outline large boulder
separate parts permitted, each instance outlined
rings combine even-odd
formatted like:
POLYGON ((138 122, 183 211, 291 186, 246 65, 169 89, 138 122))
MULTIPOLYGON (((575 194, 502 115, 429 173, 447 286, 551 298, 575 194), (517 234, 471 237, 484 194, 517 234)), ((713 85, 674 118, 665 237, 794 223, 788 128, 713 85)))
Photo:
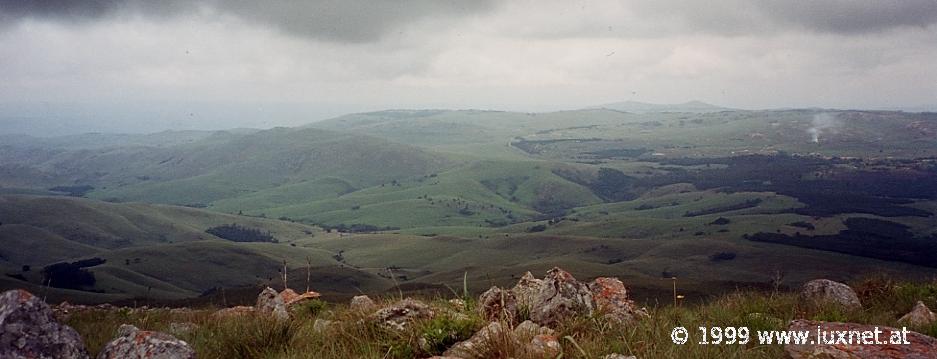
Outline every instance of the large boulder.
POLYGON ((623 283, 618 278, 600 277, 594 280, 589 286, 595 304, 595 308, 602 313, 608 320, 620 323, 631 323, 637 320, 648 317, 648 313, 643 309, 637 308, 634 302, 628 298, 627 291, 623 283))
POLYGON ((861 304, 855 292, 852 288, 845 284, 826 279, 817 279, 805 283, 801 291, 801 297, 814 304, 834 304, 839 305, 847 309, 856 309, 861 308, 861 304))
POLYGON ((433 317, 435 313, 429 306, 422 302, 410 298, 406 298, 390 306, 380 309, 373 314, 373 318, 386 327, 399 330, 403 330, 411 322, 418 319, 428 319, 433 317))
POLYGON ((516 299, 512 291, 504 290, 496 286, 494 286, 479 296, 477 310, 482 318, 488 321, 494 321, 503 320, 509 323, 515 323, 518 315, 516 299))
MULTIPOLYGON (((822 322, 806 320, 795 320, 790 323, 788 330, 809 333, 805 344, 790 343, 785 345, 785 350, 792 359, 821 358, 908 358, 916 359, 937 358, 937 339, 915 332, 908 331, 904 333, 909 344, 891 343, 893 333, 901 333, 903 329, 862 324, 834 322, 822 322), (877 328, 881 333, 878 339, 881 343, 873 344, 860 344, 854 340, 845 342, 837 334, 831 338, 827 333, 825 338, 817 336, 818 330, 823 333, 842 332, 874 332, 877 328)), ((869 340, 876 340, 870 335, 869 340)))
POLYGON ((899 319, 898 323, 905 325, 916 327, 921 327, 929 325, 937 321, 937 317, 922 301, 918 301, 911 311, 899 319))
POLYGON ((171 335, 164 333, 152 331, 143 331, 131 325, 122 325, 118 331, 118 336, 107 344, 97 358, 98 359, 196 359, 195 351, 184 341, 177 339, 171 335))
POLYGON ((288 309, 295 305, 301 304, 305 302, 313 300, 321 297, 320 293, 312 291, 304 292, 306 293, 299 294, 291 289, 287 288, 278 294, 283 300, 285 307, 288 309))
POLYGON ((11 290, 0 294, 0 358, 18 359, 23 358, 42 358, 57 359, 90 358, 80 336, 75 330, 66 325, 59 323, 55 318, 52 310, 45 302, 24 290, 11 290))
POLYGON ((268 314, 274 318, 281 320, 289 319, 289 314, 284 300, 274 288, 267 287, 258 295, 255 307, 256 312, 260 314, 268 314))
POLYGON ((569 273, 559 268, 554 268, 547 272, 540 290, 534 297, 530 311, 530 319, 541 325, 552 325, 563 320, 576 315, 590 315, 594 309, 593 300, 591 291, 587 285, 578 281, 569 273))
POLYGON ((350 302, 350 309, 355 310, 369 310, 375 307, 376 303, 372 299, 366 295, 359 295, 353 297, 350 302))
POLYGON ((529 312, 533 305, 534 299, 540 291, 543 285, 543 280, 535 278, 529 270, 521 277, 517 283, 511 290, 517 300, 518 308, 521 312, 529 312))

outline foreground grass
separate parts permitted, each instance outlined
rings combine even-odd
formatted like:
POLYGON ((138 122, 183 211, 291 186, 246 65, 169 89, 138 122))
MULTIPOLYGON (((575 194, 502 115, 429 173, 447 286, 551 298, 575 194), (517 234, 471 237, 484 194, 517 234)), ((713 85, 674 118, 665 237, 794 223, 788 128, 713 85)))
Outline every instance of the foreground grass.
MULTIPOLYGON (((640 358, 675 357, 712 358, 774 358, 783 356, 783 347, 776 345, 758 345, 755 332, 759 330, 783 330, 791 319, 802 318, 898 326, 897 320, 920 299, 932 308, 937 307, 937 283, 895 283, 885 279, 873 279, 854 285, 865 307, 861 310, 847 311, 829 307, 815 307, 804 303, 793 293, 736 292, 702 304, 649 308, 651 318, 633 325, 613 324, 595 317, 580 317, 566 322, 555 328, 562 344, 564 358, 595 358, 611 353, 634 355, 640 358), (747 345, 698 345, 700 327, 749 327, 752 339, 747 345), (674 345, 669 334, 677 326, 687 327, 691 338, 686 345, 674 345)), ((402 332, 386 329, 369 319, 370 312, 351 311, 346 305, 314 302, 294 310, 295 320, 283 322, 252 316, 217 318, 208 310, 173 312, 168 310, 88 312, 74 314, 67 322, 81 333, 92 353, 96 353, 115 334, 119 324, 128 323, 149 330, 168 331, 172 322, 190 322, 199 325, 197 329, 176 336, 192 344, 201 358, 407 358, 439 355, 454 343, 468 338, 487 323, 476 315, 471 301, 462 311, 453 307, 445 300, 438 298, 430 301, 440 314, 433 319, 415 322, 402 332), (319 331, 314 328, 315 319, 333 320, 336 324, 319 331)), ((523 350, 504 343, 496 346, 488 356, 498 358, 526 358, 523 350)), ((913 329, 932 336, 937 335, 937 325, 913 329)), ((384 298, 383 303, 393 302, 396 298, 384 298)))

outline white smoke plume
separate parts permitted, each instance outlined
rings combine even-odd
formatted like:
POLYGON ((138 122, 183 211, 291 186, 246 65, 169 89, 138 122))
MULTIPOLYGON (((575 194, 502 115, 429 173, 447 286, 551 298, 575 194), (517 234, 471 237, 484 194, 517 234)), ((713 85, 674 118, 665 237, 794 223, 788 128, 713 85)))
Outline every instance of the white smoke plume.
POLYGON ((806 131, 811 137, 811 141, 818 144, 820 141, 820 136, 824 134, 834 134, 838 132, 839 128, 843 125, 842 121, 837 118, 834 115, 826 113, 814 115, 811 127, 806 131))

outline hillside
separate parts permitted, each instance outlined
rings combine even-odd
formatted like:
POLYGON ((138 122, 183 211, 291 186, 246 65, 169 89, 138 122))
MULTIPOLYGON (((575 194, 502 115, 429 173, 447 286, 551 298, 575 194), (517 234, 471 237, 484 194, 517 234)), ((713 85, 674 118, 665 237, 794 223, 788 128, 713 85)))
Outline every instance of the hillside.
POLYGON ((610 103, 592 107, 596 109, 608 109, 618 111, 636 113, 682 112, 685 113, 704 113, 713 112, 732 111, 733 109, 718 106, 698 101, 692 101, 684 103, 674 104, 657 104, 632 101, 624 101, 620 102, 610 103))
MULTIPOLYGON (((99 258, 105 262, 87 267, 96 279, 95 284, 78 291, 52 288, 52 297, 81 301, 93 301, 144 298, 163 300, 195 297, 214 288, 256 286, 277 279, 285 259, 291 268, 306 268, 308 259, 318 274, 312 280, 318 284, 334 282, 334 275, 345 276, 361 288, 379 291, 390 285, 379 277, 343 266, 333 258, 334 252, 295 245, 310 238, 331 236, 316 228, 288 222, 223 214, 182 207, 142 204, 116 204, 77 198, 0 195, 0 267, 6 275, 2 283, 3 288, 30 287, 39 288, 49 284, 41 272, 44 267, 52 264, 99 258), (208 228, 233 224, 270 233, 279 243, 249 243, 233 242, 205 232, 208 228)), ((320 285, 327 294, 330 287, 350 282, 336 282, 320 285)), ((54 288, 61 284, 51 283, 54 288)))

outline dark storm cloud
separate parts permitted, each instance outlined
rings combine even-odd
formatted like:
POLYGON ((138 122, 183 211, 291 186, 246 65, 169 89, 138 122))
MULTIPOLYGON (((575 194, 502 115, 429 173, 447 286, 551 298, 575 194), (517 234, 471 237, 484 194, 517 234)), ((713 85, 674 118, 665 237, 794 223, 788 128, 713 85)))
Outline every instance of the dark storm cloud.
MULTIPOLYGON (((684 31, 737 35, 788 30, 803 30, 813 32, 847 34, 861 34, 884 31, 902 27, 924 27, 937 23, 937 0, 834 0, 812 1, 767 1, 719 0, 701 1, 659 0, 630 2, 630 6, 638 16, 650 16, 658 19, 682 21, 687 27, 684 31)), ((673 28, 673 23, 661 29, 673 28)))
POLYGON ((382 36, 410 22, 436 16, 465 16, 489 10, 493 6, 493 1, 425 0, 373 1, 363 0, 329 0, 307 1, 275 0, 260 1, 250 0, 214 0, 202 2, 195 2, 168 0, 153 1, 135 0, 93 0, 79 1, 59 0, 41 1, 19 0, 0 0, 0 21, 12 24, 15 20, 29 18, 68 22, 82 22, 100 20, 123 14, 140 15, 147 17, 163 17, 207 10, 238 17, 246 21, 279 29, 299 36, 344 42, 366 42, 379 40, 382 36))

